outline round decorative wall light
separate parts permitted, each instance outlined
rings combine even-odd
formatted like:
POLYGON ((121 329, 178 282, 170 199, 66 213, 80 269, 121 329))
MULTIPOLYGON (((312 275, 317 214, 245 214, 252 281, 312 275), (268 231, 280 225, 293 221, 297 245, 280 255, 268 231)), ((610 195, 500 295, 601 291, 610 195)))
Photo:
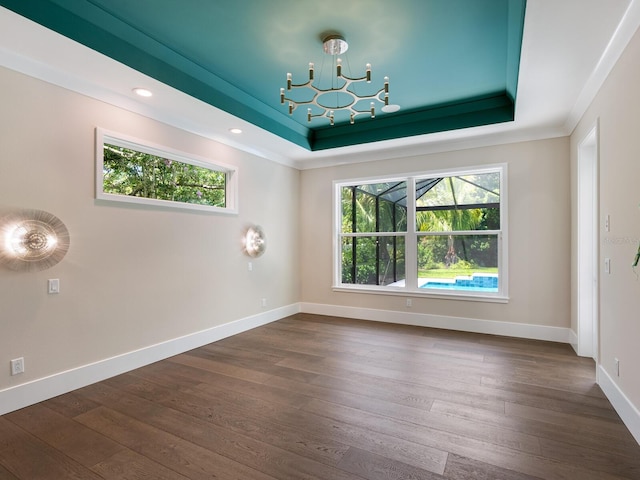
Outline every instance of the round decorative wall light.
POLYGON ((244 235, 243 241, 244 245, 244 250, 247 255, 251 257, 258 257, 264 253, 266 249, 266 239, 263 230, 258 226, 252 226, 247 229, 244 235))
POLYGON ((22 210, 0 218, 0 262, 12 270, 23 271, 36 271, 50 268, 62 260, 68 250, 70 243, 69 233, 64 223, 51 213, 39 210, 22 210))

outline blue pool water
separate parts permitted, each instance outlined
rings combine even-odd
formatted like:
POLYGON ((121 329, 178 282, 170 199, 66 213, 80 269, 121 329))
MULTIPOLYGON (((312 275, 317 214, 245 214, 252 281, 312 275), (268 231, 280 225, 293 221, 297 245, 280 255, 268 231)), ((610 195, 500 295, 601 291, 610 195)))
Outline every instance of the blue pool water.
POLYGON ((424 288, 445 289, 463 291, 492 292, 498 292, 498 275, 482 274, 475 274, 471 276, 460 276, 453 279, 448 279, 430 280, 420 285, 420 288, 424 288))

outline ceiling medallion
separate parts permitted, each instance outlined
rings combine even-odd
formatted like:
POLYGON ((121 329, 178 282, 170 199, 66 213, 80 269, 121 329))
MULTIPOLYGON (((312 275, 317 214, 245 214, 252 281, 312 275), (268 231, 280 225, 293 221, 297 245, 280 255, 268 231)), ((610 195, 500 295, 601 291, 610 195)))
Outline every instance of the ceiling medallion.
POLYGON ((345 112, 345 121, 348 114, 349 123, 354 124, 356 116, 365 115, 375 118, 377 104, 382 104, 382 111, 390 111, 384 107, 389 107, 389 77, 384 77, 384 85, 378 90, 373 92, 363 84, 371 84, 371 64, 367 63, 365 67, 365 75, 361 77, 353 77, 344 74, 342 60, 337 56, 347 52, 348 44, 341 35, 330 35, 323 38, 323 51, 332 57, 333 62, 329 79, 315 79, 315 68, 313 63, 309 63, 309 79, 303 84, 293 84, 292 73, 287 73, 287 88, 280 88, 280 104, 288 103, 288 111, 290 115, 300 106, 307 106, 307 121, 311 122, 312 118, 321 117, 328 118, 331 125, 335 124, 337 112, 345 112), (293 94, 299 90, 300 94, 293 94))

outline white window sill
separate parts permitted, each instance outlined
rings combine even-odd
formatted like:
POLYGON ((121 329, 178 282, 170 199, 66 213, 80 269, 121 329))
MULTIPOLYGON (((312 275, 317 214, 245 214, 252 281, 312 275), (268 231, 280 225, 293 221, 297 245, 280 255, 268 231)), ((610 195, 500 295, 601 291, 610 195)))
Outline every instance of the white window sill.
POLYGON ((375 286, 373 285, 334 285, 331 289, 335 292, 372 294, 408 297, 414 297, 450 300, 469 301, 493 303, 509 303, 509 297, 498 293, 494 294, 474 293, 470 292, 460 293, 454 293, 451 291, 441 292, 430 289, 410 290, 404 287, 375 286))

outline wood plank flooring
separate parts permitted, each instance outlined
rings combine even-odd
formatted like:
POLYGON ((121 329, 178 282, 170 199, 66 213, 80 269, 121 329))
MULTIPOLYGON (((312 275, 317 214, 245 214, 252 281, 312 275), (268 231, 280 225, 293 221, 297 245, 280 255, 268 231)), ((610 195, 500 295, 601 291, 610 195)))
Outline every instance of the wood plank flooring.
POLYGON ((0 480, 96 479, 375 480, 433 479, 488 480, 565 479, 640 479, 640 449, 594 381, 594 361, 577 357, 568 345, 300 314, 0 417, 0 480))

